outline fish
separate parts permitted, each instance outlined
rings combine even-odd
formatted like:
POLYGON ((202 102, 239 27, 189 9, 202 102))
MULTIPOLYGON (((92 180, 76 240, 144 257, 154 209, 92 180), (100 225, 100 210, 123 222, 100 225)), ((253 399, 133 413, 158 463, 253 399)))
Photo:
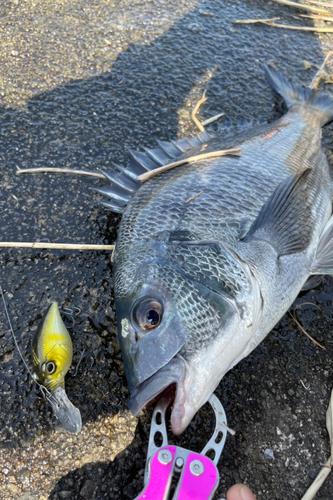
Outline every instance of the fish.
POLYGON ((127 168, 116 166, 117 172, 102 172, 112 185, 97 189, 107 198, 103 203, 109 209, 122 215, 113 260, 118 333, 130 394, 130 407, 134 416, 164 392, 174 392, 170 424, 174 434, 182 434, 195 414, 207 401, 226 373, 251 352, 266 336, 290 307, 299 293, 315 276, 333 273, 332 159, 321 143, 321 128, 333 119, 333 99, 328 93, 316 91, 290 81, 270 65, 262 65, 270 86, 285 100, 288 111, 276 122, 255 126, 239 127, 220 133, 205 131, 193 137, 171 142, 159 141, 157 147, 140 152, 131 151, 132 161, 127 168), (155 176, 142 185, 139 175, 177 160, 227 148, 240 148, 240 155, 208 158, 182 165, 155 176))
POLYGON ((82 426, 81 415, 79 409, 74 406, 68 398, 65 389, 65 377, 72 363, 73 351, 72 341, 67 329, 61 317, 57 303, 53 301, 48 308, 38 327, 37 331, 34 337, 32 347, 32 360, 34 368, 33 376, 36 381, 45 387, 50 394, 49 401, 50 401, 55 415, 60 421, 67 432, 75 434, 79 432, 82 426))

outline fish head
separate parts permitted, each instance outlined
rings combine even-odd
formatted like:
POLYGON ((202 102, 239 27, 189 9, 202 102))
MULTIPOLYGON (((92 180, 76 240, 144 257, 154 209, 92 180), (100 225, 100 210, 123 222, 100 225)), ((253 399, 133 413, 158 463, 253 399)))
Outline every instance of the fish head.
POLYGON ((219 355, 224 343, 234 335, 239 323, 238 312, 230 298, 217 293, 200 283, 186 276, 181 270, 166 263, 161 262, 143 266, 136 275, 135 284, 129 293, 116 299, 118 334, 123 354, 126 375, 131 393, 130 405, 132 413, 136 415, 153 400, 159 397, 165 391, 174 391, 175 395, 171 417, 171 429, 176 434, 182 433, 202 405, 208 400, 221 378, 219 355))

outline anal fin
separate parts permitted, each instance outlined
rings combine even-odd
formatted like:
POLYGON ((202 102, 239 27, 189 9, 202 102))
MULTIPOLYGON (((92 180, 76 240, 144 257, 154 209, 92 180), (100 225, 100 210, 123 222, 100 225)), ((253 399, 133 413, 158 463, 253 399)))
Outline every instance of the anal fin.
POLYGON ((331 216, 326 225, 323 232, 318 245, 316 255, 310 270, 311 274, 333 274, 333 216, 331 216))
POLYGON ((302 292, 307 291, 308 291, 317 287, 322 283, 322 279, 323 279, 322 275, 312 275, 314 276, 310 276, 303 286, 301 290, 302 292))

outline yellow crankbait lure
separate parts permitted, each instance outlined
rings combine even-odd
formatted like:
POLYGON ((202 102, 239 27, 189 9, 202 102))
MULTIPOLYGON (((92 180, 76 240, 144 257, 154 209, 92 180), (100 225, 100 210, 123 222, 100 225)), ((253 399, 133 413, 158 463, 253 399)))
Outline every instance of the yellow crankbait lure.
POLYGON ((40 384, 44 385, 51 394, 50 400, 55 414, 61 422, 66 431, 72 433, 78 433, 82 426, 82 422, 80 412, 69 400, 65 391, 65 376, 69 369, 72 361, 73 350, 71 338, 64 324, 59 311, 57 303, 53 302, 49 307, 39 326, 33 341, 32 352, 32 359, 34 367, 34 377, 40 384))

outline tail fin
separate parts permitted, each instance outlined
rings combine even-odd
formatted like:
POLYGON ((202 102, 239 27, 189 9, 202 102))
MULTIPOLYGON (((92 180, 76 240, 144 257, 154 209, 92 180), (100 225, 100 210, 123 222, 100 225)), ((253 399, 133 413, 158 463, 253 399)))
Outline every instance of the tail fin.
POLYGON ((283 98, 290 109, 294 105, 310 107, 316 109, 319 115, 321 127, 333 119, 333 97, 323 92, 318 92, 314 90, 292 82, 286 79, 282 74, 278 72, 271 66, 263 64, 263 68, 267 79, 270 84, 283 98))

